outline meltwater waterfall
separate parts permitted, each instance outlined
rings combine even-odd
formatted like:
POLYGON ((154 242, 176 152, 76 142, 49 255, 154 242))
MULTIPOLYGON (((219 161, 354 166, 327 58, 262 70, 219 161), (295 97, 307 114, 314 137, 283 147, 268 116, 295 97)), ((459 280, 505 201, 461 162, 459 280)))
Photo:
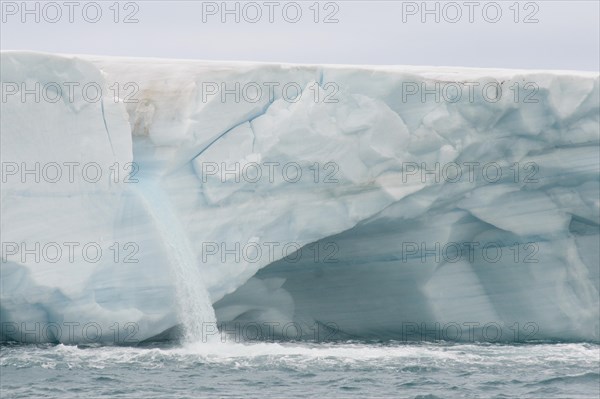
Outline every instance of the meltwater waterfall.
POLYGON ((169 198, 159 186, 158 182, 151 178, 140 179, 136 188, 143 200, 147 205, 148 211, 156 222, 156 226, 169 254, 170 267, 173 273, 176 293, 180 313, 179 318, 184 327, 185 341, 190 342, 199 342, 203 340, 203 328, 209 325, 216 325, 215 313, 206 287, 203 281, 191 243, 183 228, 181 222, 171 206, 169 198))

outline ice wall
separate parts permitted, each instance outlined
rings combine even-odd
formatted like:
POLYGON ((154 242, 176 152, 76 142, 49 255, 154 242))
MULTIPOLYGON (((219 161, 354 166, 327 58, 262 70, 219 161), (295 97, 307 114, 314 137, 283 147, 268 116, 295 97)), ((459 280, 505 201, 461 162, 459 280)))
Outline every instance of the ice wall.
MULTIPOLYGON (((491 323, 503 329, 503 340, 517 328, 520 341, 535 329, 534 339, 598 340, 599 276, 599 94, 597 73, 488 70, 448 68, 309 66, 64 56, 2 52, 2 321, 4 339, 127 343, 147 339, 183 322, 206 320, 206 334, 212 333, 211 301, 220 323, 272 323, 276 334, 285 335, 284 326, 334 326, 337 338, 420 339, 422 323, 445 326, 479 323, 473 331, 491 323), (53 161, 64 174, 76 162, 75 178, 47 181, 53 161), (78 242, 72 258, 64 254, 54 263, 52 249, 78 242), (79 89, 92 82, 101 87, 102 97, 94 103, 93 84, 85 94, 79 89), (197 275, 182 267, 190 252, 196 259, 197 275), (41 181, 22 171, 39 161, 41 181), (38 83, 42 89, 39 101, 23 92, 38 83), (73 98, 68 97, 64 82, 79 82, 73 98), (104 176, 94 183, 89 175, 99 167, 104 176), (98 260, 81 248, 103 250, 98 260), (51 103, 56 86, 64 88, 58 101, 51 103), (204 287, 194 295, 185 280, 204 287), (178 240, 188 249, 173 257, 178 240)), ((449 327, 439 338, 462 339, 449 327)))

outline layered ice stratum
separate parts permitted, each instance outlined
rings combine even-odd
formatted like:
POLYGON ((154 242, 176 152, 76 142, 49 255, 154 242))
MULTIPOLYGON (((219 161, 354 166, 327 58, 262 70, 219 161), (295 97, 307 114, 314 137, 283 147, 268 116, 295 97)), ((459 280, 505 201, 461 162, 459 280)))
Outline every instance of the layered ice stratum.
POLYGON ((600 215, 599 78, 597 73, 414 67, 316 66, 72 56, 3 51, 1 58, 2 251, 0 304, 3 340, 79 343, 91 339, 121 343, 125 335, 135 334, 136 341, 167 336, 179 325, 191 339, 215 333, 215 323, 225 330, 251 325, 269 329, 272 335, 311 339, 317 326, 342 339, 477 339, 478 335, 495 340, 599 340, 599 238, 600 215))

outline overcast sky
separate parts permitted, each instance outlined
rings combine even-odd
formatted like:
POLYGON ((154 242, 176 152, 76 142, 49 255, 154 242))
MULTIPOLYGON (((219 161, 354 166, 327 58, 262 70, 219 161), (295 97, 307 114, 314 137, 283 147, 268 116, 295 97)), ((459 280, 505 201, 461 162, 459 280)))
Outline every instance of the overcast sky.
POLYGON ((599 1, 520 1, 484 1, 428 2, 426 7, 432 13, 426 14, 421 1, 319 1, 285 1, 227 2, 228 14, 223 12, 222 2, 182 1, 121 1, 116 8, 113 1, 75 1, 65 6, 66 0, 59 0, 49 5, 45 2, 28 2, 26 14, 21 1, 2 1, 2 19, 0 45, 3 50, 35 50, 48 52, 221 60, 235 60, 316 63, 389 64, 554 69, 568 69, 598 71, 600 62, 599 1))

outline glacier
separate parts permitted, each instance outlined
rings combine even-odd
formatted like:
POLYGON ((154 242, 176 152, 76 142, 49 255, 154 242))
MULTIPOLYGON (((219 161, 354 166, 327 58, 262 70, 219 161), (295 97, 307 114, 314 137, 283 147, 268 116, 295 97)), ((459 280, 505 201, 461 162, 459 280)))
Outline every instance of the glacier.
POLYGON ((61 55, 27 52, 1 52, 2 251, 0 309, 1 341, 134 343, 179 335, 181 325, 190 340, 219 335, 214 325, 229 333, 245 331, 257 338, 325 339, 522 341, 529 340, 599 341, 600 307, 600 92, 597 72, 505 70, 445 67, 298 65, 61 55))

